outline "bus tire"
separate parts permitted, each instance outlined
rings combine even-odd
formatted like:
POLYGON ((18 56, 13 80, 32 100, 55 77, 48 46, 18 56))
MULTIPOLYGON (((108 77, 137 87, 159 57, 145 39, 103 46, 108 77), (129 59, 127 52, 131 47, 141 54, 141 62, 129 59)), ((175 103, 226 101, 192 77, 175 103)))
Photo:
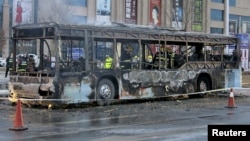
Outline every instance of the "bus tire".
POLYGON ((105 106, 110 104, 114 98, 115 96, 115 89, 114 85, 112 81, 108 79, 102 79, 98 84, 97 91, 96 89, 97 104, 101 106, 105 106))
MULTIPOLYGON (((210 82, 208 78, 206 77, 201 77, 198 79, 197 88, 198 92, 203 92, 211 89, 210 82)), ((202 93, 198 96, 203 97, 204 97, 205 93, 202 93)))

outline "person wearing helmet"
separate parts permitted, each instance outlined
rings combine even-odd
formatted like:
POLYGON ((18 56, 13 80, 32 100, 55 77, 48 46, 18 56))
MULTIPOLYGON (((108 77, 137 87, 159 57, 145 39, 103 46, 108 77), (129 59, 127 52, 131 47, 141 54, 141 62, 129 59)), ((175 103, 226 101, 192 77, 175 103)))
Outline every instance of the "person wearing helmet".
POLYGON ((147 58, 147 62, 151 63, 153 58, 152 55, 148 55, 147 58))
POLYGON ((160 47, 160 52, 157 52, 154 57, 153 62, 153 68, 165 68, 166 58, 165 50, 164 47, 160 47))
POLYGON ((148 69, 152 69, 153 65, 152 61, 153 63, 153 59, 152 55, 148 54, 148 55, 145 59, 146 63, 145 64, 145 68, 148 69))
POLYGON ((131 68, 133 69, 134 68, 138 68, 139 64, 138 65, 139 59, 137 55, 136 54, 133 58, 132 56, 131 68))

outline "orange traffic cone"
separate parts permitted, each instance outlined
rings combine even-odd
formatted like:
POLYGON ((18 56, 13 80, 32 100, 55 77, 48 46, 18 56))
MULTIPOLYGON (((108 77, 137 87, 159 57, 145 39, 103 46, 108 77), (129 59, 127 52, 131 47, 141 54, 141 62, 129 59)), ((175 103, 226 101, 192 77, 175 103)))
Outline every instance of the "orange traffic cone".
POLYGON ((235 106, 234 95, 233 90, 231 87, 230 92, 228 103, 228 107, 227 105, 226 108, 238 108, 235 106))
POLYGON ((18 98, 16 109, 16 112, 14 124, 13 128, 8 129, 10 130, 19 131, 26 130, 29 128, 24 127, 23 123, 22 112, 21 106, 21 102, 18 98))

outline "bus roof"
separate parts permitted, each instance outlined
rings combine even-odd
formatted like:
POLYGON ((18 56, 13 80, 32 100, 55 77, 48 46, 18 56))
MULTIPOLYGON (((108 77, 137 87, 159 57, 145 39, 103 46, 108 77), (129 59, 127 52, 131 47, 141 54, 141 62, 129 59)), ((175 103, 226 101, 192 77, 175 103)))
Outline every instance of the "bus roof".
POLYGON ((122 39, 133 39, 150 40, 169 41, 192 42, 212 44, 238 44, 237 37, 232 35, 213 34, 209 34, 198 32, 188 32, 166 28, 161 28, 150 26, 145 26, 133 25, 118 23, 114 23, 106 25, 69 25, 59 24, 52 22, 48 23, 26 24, 15 26, 13 28, 13 38, 23 39, 36 38, 53 38, 57 36, 71 38, 82 38, 87 35, 91 36, 95 38, 122 39), (91 31, 91 35, 90 33, 84 31, 91 31))

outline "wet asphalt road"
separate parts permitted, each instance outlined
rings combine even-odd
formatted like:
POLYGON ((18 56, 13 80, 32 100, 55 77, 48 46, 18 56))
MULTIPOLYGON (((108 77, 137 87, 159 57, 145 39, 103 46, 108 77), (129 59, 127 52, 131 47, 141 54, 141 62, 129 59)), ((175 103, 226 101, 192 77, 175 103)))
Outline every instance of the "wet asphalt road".
POLYGON ((234 98, 237 108, 225 108, 228 103, 228 96, 208 96, 210 97, 195 99, 184 99, 182 100, 141 102, 113 105, 103 107, 95 106, 73 107, 65 109, 60 109, 30 108, 22 106, 24 126, 28 128, 28 130, 22 131, 12 131, 8 129, 12 127, 15 115, 15 106, 11 106, 8 102, 1 100, 0 103, 0 121, 1 125, 0 130, 0 140, 7 141, 63 141, 73 140, 76 141, 113 141, 117 140, 121 141, 125 141, 129 140, 134 141, 207 141, 207 126, 210 124, 239 124, 250 125, 250 97, 238 96, 234 98))
POLYGON ((0 67, 0 97, 5 96, 8 94, 5 92, 9 92, 7 91, 8 85, 7 87, 8 79, 8 75, 6 79, 5 77, 5 73, 4 70, 1 70, 4 68, 0 67))

